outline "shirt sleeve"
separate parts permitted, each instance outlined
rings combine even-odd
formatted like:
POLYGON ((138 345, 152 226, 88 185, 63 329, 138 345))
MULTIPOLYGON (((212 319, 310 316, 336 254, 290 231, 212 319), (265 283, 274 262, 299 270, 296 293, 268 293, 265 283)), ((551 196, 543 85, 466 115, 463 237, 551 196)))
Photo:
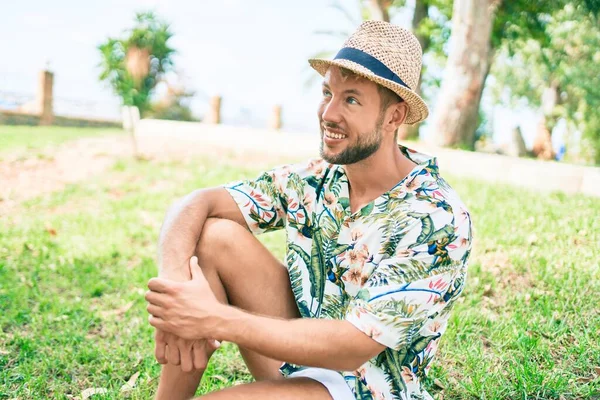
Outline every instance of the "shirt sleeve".
POLYGON ((223 185, 237 204, 244 218, 249 229, 255 236, 263 233, 281 229, 285 226, 285 218, 287 210, 287 202, 285 196, 286 181, 289 174, 289 166, 283 166, 263 173, 254 180, 243 180, 230 183, 223 185))
POLYGON ((387 347, 398 350, 410 345, 428 319, 445 309, 462 290, 466 271, 466 262, 470 248, 470 220, 467 228, 450 225, 445 229, 440 229, 428 238, 423 237, 423 223, 419 220, 408 232, 400 242, 394 256, 380 262, 356 296, 350 301, 346 316, 346 320, 375 340, 387 347))

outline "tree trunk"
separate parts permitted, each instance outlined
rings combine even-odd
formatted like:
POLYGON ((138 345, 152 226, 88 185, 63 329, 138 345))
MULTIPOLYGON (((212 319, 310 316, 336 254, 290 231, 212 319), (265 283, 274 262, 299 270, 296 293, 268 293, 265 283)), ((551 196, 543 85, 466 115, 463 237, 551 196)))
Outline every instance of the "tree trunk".
POLYGON ((150 68, 150 49, 144 48, 130 47, 127 52, 125 61, 127 70, 132 77, 137 88, 139 88, 142 80, 149 74, 150 68))
POLYGON ((552 142, 552 131, 556 122, 556 118, 554 114, 555 109, 558 104, 559 96, 558 82, 552 82, 543 92, 541 105, 542 117, 536 133, 532 150, 532 153, 538 158, 546 160, 550 160, 554 159, 556 155, 554 152, 552 142))
POLYGON ((496 0, 454 0, 452 23, 452 32, 449 45, 450 49, 445 72, 437 102, 432 128, 435 142, 443 146, 465 146, 473 149, 475 133, 478 126, 478 115, 481 97, 485 82, 490 69, 493 56, 493 51, 491 47, 491 35, 495 9, 500 2, 496 0))
POLYGON ((537 129, 536 136, 533 145, 532 152, 537 158, 545 160, 552 160, 555 156, 552 145, 551 133, 547 126, 545 117, 542 117, 537 129))
MULTIPOLYGON (((418 32, 418 29, 423 19, 427 17, 428 13, 428 5, 426 0, 415 0, 415 7, 413 15, 411 30, 417 38, 422 48, 423 54, 426 52, 430 42, 428 37, 418 32)), ((417 140, 419 137, 419 124, 412 125, 402 124, 398 130, 398 140, 417 140)), ((422 72, 421 70, 418 83, 418 87, 414 88, 416 92, 420 95, 422 94, 421 85, 422 72)))
POLYGON ((375 20, 382 20, 388 22, 390 21, 389 13, 388 10, 392 3, 390 0, 369 0, 369 7, 371 18, 375 20))

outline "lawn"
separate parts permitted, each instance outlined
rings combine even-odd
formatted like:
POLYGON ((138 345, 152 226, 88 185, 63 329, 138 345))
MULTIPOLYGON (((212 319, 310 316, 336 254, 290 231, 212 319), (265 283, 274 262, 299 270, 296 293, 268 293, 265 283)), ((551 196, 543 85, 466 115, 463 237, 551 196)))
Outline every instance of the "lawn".
POLYGON ((84 137, 97 136, 104 136, 112 134, 124 134, 123 130, 115 128, 91 128, 69 127, 47 126, 34 127, 28 126, 14 126, 0 125, 0 155, 4 155, 9 152, 14 153, 21 153, 30 150, 41 149, 45 147, 59 145, 71 140, 84 137))
MULTIPOLYGON (((152 329, 147 322, 144 297, 146 281, 155 274, 156 239, 166 207, 173 199, 199 187, 212 186, 260 172, 202 158, 168 162, 122 159, 110 170, 84 184, 70 185, 65 190, 20 204, 10 215, 0 216, 0 399, 74 398, 89 388, 102 388, 106 391, 93 399, 149 399, 157 385, 159 367, 153 357, 152 329), (122 391, 129 379, 136 385, 122 391)), ((600 398, 600 320, 597 301, 600 290, 600 201, 594 198, 556 193, 547 195, 516 188, 448 177, 469 207, 475 224, 476 243, 470 266, 468 283, 441 346, 427 386, 438 399, 563 399, 600 398)), ((213 359, 198 393, 251 380, 233 344, 225 344, 213 359)), ((284 238, 280 232, 263 236, 265 244, 278 256, 283 258, 284 238)))

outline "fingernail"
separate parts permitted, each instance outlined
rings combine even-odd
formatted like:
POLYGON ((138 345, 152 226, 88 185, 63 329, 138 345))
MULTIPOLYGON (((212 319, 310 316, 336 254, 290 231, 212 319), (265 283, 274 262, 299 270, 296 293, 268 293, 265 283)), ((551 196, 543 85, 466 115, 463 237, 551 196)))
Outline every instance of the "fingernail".
POLYGON ((215 345, 217 348, 220 347, 221 344, 222 343, 217 340, 214 340, 215 345))

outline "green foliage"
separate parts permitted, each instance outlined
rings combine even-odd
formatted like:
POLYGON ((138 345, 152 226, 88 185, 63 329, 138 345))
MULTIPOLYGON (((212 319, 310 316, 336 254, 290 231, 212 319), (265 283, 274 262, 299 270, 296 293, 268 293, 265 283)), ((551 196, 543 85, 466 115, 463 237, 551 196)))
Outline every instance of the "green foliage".
POLYGON ((150 108, 150 97, 153 90, 165 72, 169 71, 172 67, 172 56, 176 51, 167 44, 173 35, 168 24, 160 19, 152 12, 137 13, 135 20, 135 25, 132 29, 125 32, 123 38, 110 38, 104 43, 98 46, 101 53, 102 59, 100 66, 102 70, 99 79, 109 83, 115 93, 122 99, 123 105, 137 106, 143 116, 150 108), (126 66, 128 53, 133 49, 148 50, 149 60, 139 60, 143 62, 148 62, 148 73, 137 81, 126 66))
POLYGON ((587 7, 568 4, 546 18, 543 34, 538 41, 529 36, 518 36, 502 45, 498 53, 498 61, 494 67, 493 73, 498 83, 494 86, 496 97, 500 98, 507 87, 513 103, 525 98, 531 106, 540 107, 543 91, 552 85, 557 86, 560 96, 558 105, 552 113, 554 119, 564 118, 568 123, 570 132, 578 131, 583 134, 584 146, 589 152, 589 157, 596 163, 600 163, 600 117, 597 112, 600 107, 600 77, 598 73, 600 62, 600 29, 597 18, 587 7))
POLYGON ((566 1, 562 0, 517 0, 515 1, 503 1, 497 11, 495 17, 492 32, 492 47, 495 49, 504 43, 510 49, 515 40, 525 37, 544 42, 546 38, 545 31, 550 15, 553 11, 562 7, 566 1))
POLYGON ((193 114, 189 106, 188 101, 194 94, 193 92, 178 91, 178 92, 168 95, 168 98, 156 103, 152 104, 151 109, 146 113, 149 118, 159 119, 185 121, 199 121, 193 114))

